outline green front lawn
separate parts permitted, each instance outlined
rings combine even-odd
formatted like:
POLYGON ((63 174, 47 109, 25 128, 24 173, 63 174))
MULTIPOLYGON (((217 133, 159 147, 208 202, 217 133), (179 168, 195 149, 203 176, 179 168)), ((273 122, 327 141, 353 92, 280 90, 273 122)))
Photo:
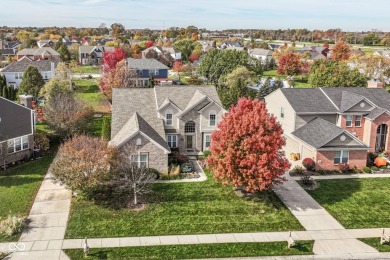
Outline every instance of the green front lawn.
POLYGON ((76 74, 100 74, 101 72, 101 66, 84 65, 80 65, 73 68, 72 67, 72 72, 76 74))
POLYGON ((207 171, 208 180, 204 182, 188 183, 165 183, 153 184, 151 193, 144 196, 147 206, 144 210, 137 212, 126 209, 117 210, 97 205, 91 202, 82 200, 73 200, 65 238, 145 236, 191 234, 223 233, 244 232, 303 230, 301 225, 272 191, 263 192, 256 198, 250 200, 238 197, 233 191, 231 186, 225 187, 213 180, 211 176, 207 171))
POLYGON ((76 86, 76 96, 82 100, 89 106, 93 108, 96 113, 109 113, 111 110, 109 102, 102 92, 99 90, 98 81, 95 79, 73 79, 72 81, 76 86))
MULTIPOLYGON (((237 257, 271 256, 304 255, 312 255, 313 241, 299 241, 296 247, 289 249, 286 242, 245 243, 233 243, 211 244, 179 245, 157 246, 132 247, 118 248, 98 248, 90 250, 89 256, 84 259, 185 259, 208 258, 237 257)), ((82 249, 66 249, 65 252, 71 259, 82 259, 84 258, 82 249)))
POLYGON ((345 227, 350 229, 355 228, 374 228, 387 227, 390 222, 390 215, 389 211, 390 207, 390 178, 373 178, 369 179, 348 179, 326 180, 317 180, 320 184, 320 188, 313 191, 308 191, 311 196, 318 202, 345 227))
MULTIPOLYGON (((23 164, 9 169, 5 171, 0 171, 0 200, 1 204, 0 211, 0 219, 8 218, 8 214, 24 216, 28 216, 30 210, 42 180, 46 174, 57 150, 52 150, 49 155, 46 156, 40 160, 29 162, 23 164)), ((0 242, 11 241, 17 241, 19 236, 18 235, 11 237, 5 237, 0 235, 0 242)))
POLYGON ((374 238, 359 238, 359 240, 376 249, 380 252, 390 252, 390 244, 388 243, 381 245, 380 242, 380 238, 378 237, 374 238))
MULTIPOLYGON (((307 83, 307 79, 305 80, 304 81, 304 76, 295 76, 295 83, 294 88, 308 88, 312 87, 307 83)), ((271 77, 281 79, 286 79, 286 76, 278 74, 277 71, 278 70, 271 70, 269 71, 264 71, 263 73, 263 77, 271 77)))

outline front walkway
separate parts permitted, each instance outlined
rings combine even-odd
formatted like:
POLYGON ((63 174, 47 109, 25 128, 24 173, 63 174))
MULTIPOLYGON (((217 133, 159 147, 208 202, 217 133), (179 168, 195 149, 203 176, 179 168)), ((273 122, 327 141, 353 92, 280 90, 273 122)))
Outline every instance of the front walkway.
POLYGON ((58 184, 53 184, 49 168, 49 171, 45 177, 38 192, 30 212, 28 229, 24 230, 17 245, 17 249, 12 255, 11 259, 13 260, 26 259, 49 260, 59 259, 64 260, 69 258, 61 251, 62 243, 57 242, 64 239, 71 202, 71 191, 65 189, 65 187, 58 184))
MULTIPOLYGON (((369 174, 365 173, 363 174, 348 174, 341 175, 343 174, 328 175, 314 176, 314 175, 309 177, 311 177, 314 179, 322 180, 323 179, 344 179, 363 178, 390 178, 390 174, 389 173, 385 173, 369 174)), ((299 176, 293 176, 295 177, 291 177, 291 179, 296 180, 300 180, 301 177, 299 176)))
POLYGON ((351 254, 352 257, 364 254, 377 253, 377 250, 352 237, 348 237, 348 233, 342 225, 336 220, 322 207, 292 178, 286 172, 285 176, 288 180, 281 185, 278 185, 273 188, 274 191, 289 209, 307 231, 311 231, 315 236, 315 241, 313 250, 316 255, 328 255, 351 254), (339 236, 342 232, 346 232, 344 236, 339 236))

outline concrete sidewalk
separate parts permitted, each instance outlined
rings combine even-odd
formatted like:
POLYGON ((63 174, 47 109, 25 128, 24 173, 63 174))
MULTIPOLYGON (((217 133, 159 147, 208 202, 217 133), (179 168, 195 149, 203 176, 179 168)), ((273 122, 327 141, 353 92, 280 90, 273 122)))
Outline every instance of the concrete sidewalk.
POLYGON ((334 237, 333 239, 321 238, 321 232, 319 237, 315 237, 315 242, 313 250, 315 254, 319 255, 350 254, 358 254, 375 253, 379 252, 375 249, 352 237, 348 238, 344 237, 337 238, 337 233, 347 230, 336 220, 319 204, 287 173, 285 175, 287 181, 280 185, 273 187, 274 191, 307 231, 329 231, 334 237))
POLYGON ((24 230, 20 238, 15 251, 12 255, 11 260, 28 259, 36 259, 43 260, 48 259, 52 260, 57 259, 68 259, 68 257, 61 252, 62 243, 60 244, 56 241, 64 239, 71 202, 71 191, 67 190, 65 187, 58 184, 53 184, 49 168, 49 171, 45 177, 38 192, 29 215, 30 222, 27 229, 24 230))
MULTIPOLYGON (((390 174, 386 173, 379 173, 377 174, 358 174, 340 175, 342 174, 334 175, 329 175, 313 176, 309 176, 312 177, 314 179, 322 180, 323 179, 345 179, 364 178, 390 178, 390 174)), ((293 176, 295 177, 290 177, 291 179, 296 180, 300 180, 301 177, 299 176, 293 176)))

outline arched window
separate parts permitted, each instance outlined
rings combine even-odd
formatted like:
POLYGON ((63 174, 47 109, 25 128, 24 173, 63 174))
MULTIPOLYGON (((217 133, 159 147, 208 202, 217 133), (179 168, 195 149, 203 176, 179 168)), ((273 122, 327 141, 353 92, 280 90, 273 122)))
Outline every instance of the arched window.
POLYGON ((173 122, 173 115, 172 110, 166 110, 165 117, 165 124, 168 126, 172 126, 173 122))
POLYGON ((213 110, 212 109, 209 113, 209 126, 216 126, 216 112, 213 110))
POLYGON ((185 126, 185 133, 195 133, 195 122, 191 121, 190 121, 186 123, 185 126))

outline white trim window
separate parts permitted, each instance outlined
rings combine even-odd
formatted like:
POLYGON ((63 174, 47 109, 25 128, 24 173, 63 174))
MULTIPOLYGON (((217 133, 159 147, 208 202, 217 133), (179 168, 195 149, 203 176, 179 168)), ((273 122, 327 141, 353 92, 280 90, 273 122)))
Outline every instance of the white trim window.
POLYGON ((204 137, 204 147, 207 151, 208 150, 211 144, 211 134, 205 134, 204 137))
POLYGON ((352 127, 352 123, 353 117, 352 115, 346 115, 346 127, 352 127))
POLYGON ((362 116, 360 115, 356 115, 355 118, 355 127, 361 127, 362 116))
POLYGON ((280 116, 282 119, 283 117, 284 119, 285 113, 284 107, 281 107, 280 110, 280 116))
POLYGON ((334 165, 337 165, 341 163, 348 163, 349 159, 349 151, 341 150, 342 151, 337 151, 335 152, 334 161, 334 165))
POLYGON ((15 75, 15 79, 22 79, 23 77, 23 72, 16 72, 15 75))
POLYGON ((156 76, 159 75, 159 69, 155 69, 154 72, 155 77, 156 76))
POLYGON ((148 168, 148 153, 140 153, 136 155, 131 155, 131 159, 130 157, 131 162, 136 164, 138 168, 144 167, 142 168, 148 168))
POLYGON ((165 114, 165 125, 168 126, 172 126, 173 124, 173 114, 171 110, 167 110, 165 114))
POLYGON ((177 135, 167 135, 167 142, 169 147, 172 148, 176 148, 177 146, 177 135))
POLYGON ((216 112, 213 110, 209 112, 209 126, 216 126, 216 112))
POLYGON ((8 140, 8 154, 9 154, 25 150, 29 148, 29 145, 28 136, 21 136, 23 137, 19 137, 12 139, 8 140))

